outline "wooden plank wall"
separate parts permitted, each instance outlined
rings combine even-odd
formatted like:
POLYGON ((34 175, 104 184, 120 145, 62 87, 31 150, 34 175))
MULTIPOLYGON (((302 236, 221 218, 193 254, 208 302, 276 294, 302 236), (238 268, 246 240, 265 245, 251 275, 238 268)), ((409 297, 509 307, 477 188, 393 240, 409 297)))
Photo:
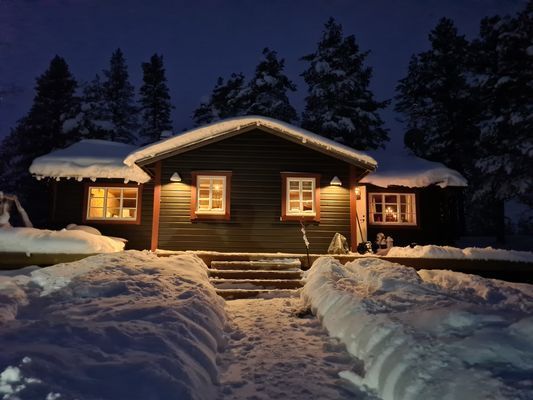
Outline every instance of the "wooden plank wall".
MULTIPOLYGON (((95 227, 104 234, 128 239, 126 249, 150 249, 150 244, 152 221, 153 195, 153 183, 150 182, 143 185, 141 219, 140 225, 130 224, 100 224, 92 222, 85 224, 95 227)), ((57 185, 57 192, 56 207, 53 220, 51 220, 50 227, 57 229, 64 228, 67 224, 73 223, 83 225, 82 217, 84 198, 84 183, 71 180, 61 180, 57 185)), ((97 184, 105 185, 105 182, 116 183, 122 182, 118 180, 98 180, 97 184)))
POLYGON ((159 248, 170 250, 200 250, 266 252, 305 252, 299 222, 281 222, 281 172, 305 172, 321 174, 321 219, 319 223, 309 223, 308 232, 312 252, 326 252, 333 235, 338 231, 350 239, 350 205, 348 192, 349 168, 347 163, 257 129, 251 132, 233 137, 162 160, 161 211, 159 237, 159 248), (223 170, 232 171, 231 203, 231 221, 192 222, 190 218, 191 182, 191 172, 196 170, 223 170), (172 184, 169 177, 177 171, 182 178, 182 182, 172 184), (332 186, 328 183, 337 175, 343 183, 342 187, 332 186))

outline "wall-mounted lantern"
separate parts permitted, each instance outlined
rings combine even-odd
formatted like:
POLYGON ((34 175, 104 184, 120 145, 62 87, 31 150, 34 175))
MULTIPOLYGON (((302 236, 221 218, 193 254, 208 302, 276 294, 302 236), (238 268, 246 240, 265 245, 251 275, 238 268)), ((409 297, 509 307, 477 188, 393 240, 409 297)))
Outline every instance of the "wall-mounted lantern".
POLYGON ((330 185, 338 186, 342 186, 342 182, 341 181, 338 177, 339 176, 334 176, 330 182, 330 185))
POLYGON ((170 181, 173 182, 181 182, 182 180, 182 179, 178 172, 174 172, 170 178, 170 181))
POLYGON ((355 190, 356 200, 361 200, 361 191, 359 187, 356 187, 355 190))

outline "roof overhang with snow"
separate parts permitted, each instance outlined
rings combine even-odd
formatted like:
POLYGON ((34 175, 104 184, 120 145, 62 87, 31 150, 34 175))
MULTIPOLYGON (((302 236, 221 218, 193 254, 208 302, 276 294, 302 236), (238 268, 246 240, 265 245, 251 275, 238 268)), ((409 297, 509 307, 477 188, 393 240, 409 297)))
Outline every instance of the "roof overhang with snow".
POLYGON ((377 159, 379 164, 377 170, 363 178, 360 182, 366 183, 385 188, 394 186, 415 187, 424 187, 436 185, 442 188, 449 187, 467 187, 467 181, 460 173, 455 170, 448 168, 441 163, 429 161, 418 157, 412 154, 406 149, 396 151, 388 150, 368 151, 372 156, 377 159))
POLYGON ((123 162, 130 167, 136 164, 141 166, 200 147, 237 135, 256 129, 260 129, 293 142, 341 160, 369 171, 373 171, 378 163, 369 155, 298 127, 276 120, 264 117, 254 116, 247 116, 228 119, 188 131, 181 134, 146 146, 132 152, 123 162))
POLYGON ((138 166, 134 165, 129 166, 124 164, 124 158, 138 147, 137 146, 103 140, 85 139, 73 144, 65 149, 57 150, 37 158, 32 163, 28 171, 38 179, 47 177, 59 180, 61 178, 81 180, 85 178, 93 180, 100 179, 122 179, 126 182, 146 183, 152 178, 138 166))

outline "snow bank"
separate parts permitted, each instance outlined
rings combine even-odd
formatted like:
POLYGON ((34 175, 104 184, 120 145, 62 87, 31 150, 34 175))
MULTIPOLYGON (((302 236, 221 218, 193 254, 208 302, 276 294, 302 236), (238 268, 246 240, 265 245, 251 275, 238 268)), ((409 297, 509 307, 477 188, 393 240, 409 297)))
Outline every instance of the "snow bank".
POLYGON ((218 375, 216 364, 217 348, 223 344, 223 328, 225 321, 224 302, 215 292, 208 280, 206 265, 197 257, 190 255, 160 258, 147 252, 129 251, 121 253, 92 256, 80 261, 27 272, 23 277, 0 277, 0 349, 0 398, 9 399, 207 399, 213 398, 218 375), (6 280, 11 282, 9 290, 6 280))
POLYGON ((415 156, 409 153, 404 149, 396 152, 390 150, 385 150, 369 151, 368 153, 378 161, 378 169, 362 179, 360 183, 369 183, 381 187, 395 186, 418 187, 423 187, 435 184, 443 188, 449 186, 457 186, 462 187, 467 186, 467 181, 460 173, 437 162, 432 162, 415 156))
POLYGON ((37 177, 72 178, 80 180, 84 178, 95 180, 99 178, 111 179, 115 178, 142 183, 148 182, 151 178, 137 165, 126 166, 123 161, 128 154, 137 149, 136 146, 109 141, 92 139, 84 139, 64 149, 54 151, 46 155, 36 158, 32 163, 28 171, 37 177))
POLYGON ((463 249, 447 246, 426 245, 424 246, 414 246, 412 249, 410 246, 402 247, 392 247, 387 254, 388 257, 436 258, 449 259, 469 259, 492 260, 500 260, 520 262, 533 262, 533 252, 512 250, 496 249, 490 247, 482 248, 470 247, 463 249))
POLYGON ((533 386, 531 378, 533 371, 533 285, 515 284, 447 271, 421 271, 420 275, 413 269, 375 258, 359 259, 343 266, 333 258, 319 258, 306 274, 306 283, 301 295, 311 306, 331 335, 340 339, 351 354, 364 362, 365 370, 363 377, 351 371, 343 371, 341 376, 378 393, 385 400, 396 399, 533 399, 533 386))
POLYGON ((0 229, 0 252, 16 252, 25 253, 29 255, 33 253, 43 253, 50 254, 54 253, 75 254, 86 254, 115 252, 122 251, 125 246, 124 242, 120 240, 105 236, 92 234, 82 230, 66 230, 56 231, 31 228, 17 228, 6 228, 0 229))
POLYGON ((258 116, 245 116, 241 117, 232 118, 217 122, 195 129, 185 132, 181 134, 143 147, 131 153, 124 161, 126 165, 133 166, 136 162, 154 157, 171 151, 179 148, 183 148, 219 137, 227 135, 228 133, 255 126, 261 126, 280 133, 305 145, 316 147, 363 164, 372 170, 377 165, 376 161, 370 156, 364 153, 298 127, 270 118, 258 116))

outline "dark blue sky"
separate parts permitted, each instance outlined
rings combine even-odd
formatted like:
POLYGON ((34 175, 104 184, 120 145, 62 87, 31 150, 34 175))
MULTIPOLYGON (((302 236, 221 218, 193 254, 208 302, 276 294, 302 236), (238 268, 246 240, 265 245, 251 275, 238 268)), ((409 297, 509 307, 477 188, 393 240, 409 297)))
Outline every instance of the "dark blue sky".
MULTIPOLYGON (((307 88, 299 75, 306 65, 298 58, 313 51, 328 17, 333 16, 343 25, 345 34, 354 34, 362 49, 372 51, 367 62, 375 69, 372 86, 378 99, 392 98, 397 80, 404 76, 410 55, 428 48, 427 35, 441 16, 454 18, 460 31, 470 37, 476 35, 481 17, 489 15, 514 13, 525 5, 525 0, 328 0, 272 0, 268 1, 250 0, 194 0, 188 1, 150 0, 0 0, 0 87, 15 86, 21 90, 17 93, 0 99, 0 137, 4 136, 31 105, 35 77, 43 72, 54 54, 65 57, 78 81, 87 81, 107 66, 112 50, 122 47, 129 65, 132 83, 138 88, 141 78, 140 64, 155 52, 164 54, 169 84, 175 109, 173 119, 176 132, 192 126, 191 115, 202 99, 209 94, 218 76, 227 76, 232 72, 242 72, 250 77, 265 45, 275 50, 286 60, 286 72, 298 86, 298 92, 292 96, 293 104, 301 111, 307 88)), ((382 114, 397 144, 403 136, 402 126, 394 120, 398 117, 389 109, 382 114)))

